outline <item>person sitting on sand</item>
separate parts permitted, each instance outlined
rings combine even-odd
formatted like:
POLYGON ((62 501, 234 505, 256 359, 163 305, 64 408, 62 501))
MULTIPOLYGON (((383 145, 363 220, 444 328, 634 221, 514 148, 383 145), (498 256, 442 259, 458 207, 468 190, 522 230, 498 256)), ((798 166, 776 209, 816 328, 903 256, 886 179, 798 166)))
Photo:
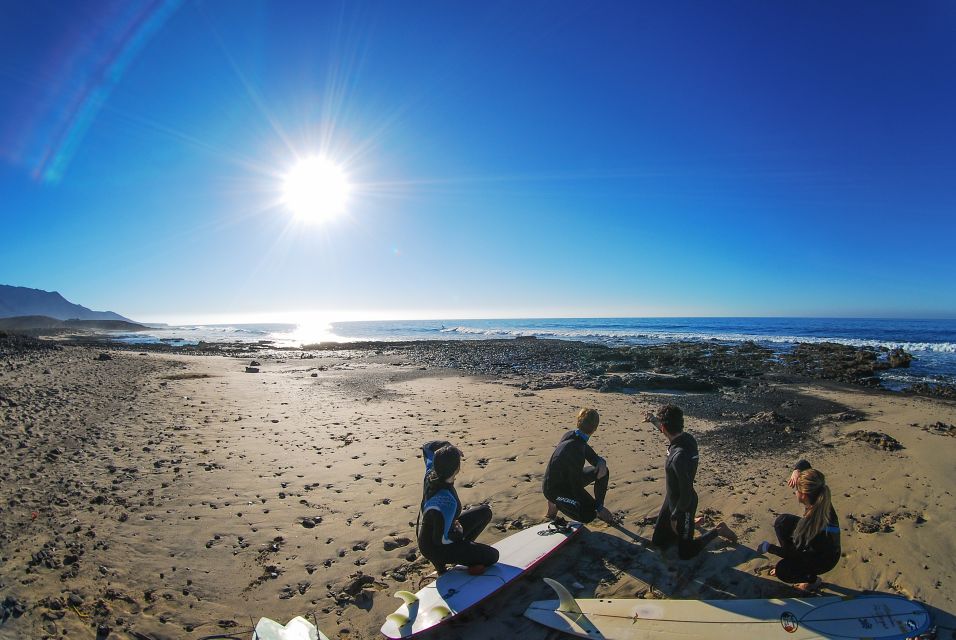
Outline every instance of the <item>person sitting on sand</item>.
POLYGON ((444 573, 447 565, 461 564, 468 567, 470 573, 479 574, 498 561, 499 553, 496 548, 474 541, 492 520, 492 509, 485 504, 463 511, 460 500, 454 486, 454 481, 460 469, 462 456, 461 451, 452 445, 446 444, 436 450, 425 478, 421 526, 418 533, 418 543, 422 555, 432 563, 439 574, 444 573))
POLYGON ((698 496, 693 487, 699 461, 698 447, 695 438, 684 430, 683 411, 675 405, 665 405, 655 414, 649 411, 645 415, 645 421, 655 424, 669 441, 665 466, 666 493, 665 498, 657 519, 651 543, 662 550, 677 541, 680 559, 688 559, 695 556, 718 535, 732 542, 736 542, 737 536, 723 521, 714 529, 694 540, 695 513, 698 505, 698 496))
POLYGON ((769 552, 782 558, 771 571, 772 575, 800 590, 812 592, 820 588, 823 582, 819 575, 834 569, 841 556, 840 531, 838 518, 831 502, 831 493, 823 473, 811 467, 809 461, 801 460, 795 465, 787 483, 793 489, 800 504, 805 507, 802 518, 792 514, 781 514, 775 519, 774 528, 780 546, 767 541, 760 542, 757 550, 762 554, 769 552))
POLYGON ((543 492, 548 501, 547 518, 554 519, 557 515, 558 510, 574 520, 584 523, 590 522, 597 518, 609 523, 614 521, 612 514, 604 506, 609 480, 609 473, 606 461, 595 453, 588 441, 597 429, 599 422, 599 412, 590 408, 584 408, 577 414, 576 429, 564 434, 553 452, 544 475, 543 492), (584 487, 594 483, 594 497, 584 487), (586 461, 592 466, 584 467, 586 461))

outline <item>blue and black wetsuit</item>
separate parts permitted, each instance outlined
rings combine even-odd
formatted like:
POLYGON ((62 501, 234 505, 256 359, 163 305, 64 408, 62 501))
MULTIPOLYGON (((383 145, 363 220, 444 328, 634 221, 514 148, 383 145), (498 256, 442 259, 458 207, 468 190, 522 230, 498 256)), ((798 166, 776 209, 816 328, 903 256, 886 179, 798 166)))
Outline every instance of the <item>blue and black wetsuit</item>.
MULTIPOLYGON (((831 505, 827 525, 815 537, 798 548, 793 541, 793 534, 801 518, 792 514, 782 514, 775 519, 774 528, 780 545, 769 545, 768 551, 782 558, 777 564, 775 570, 776 577, 786 583, 814 583, 819 575, 832 570, 838 563, 841 557, 840 528, 836 512, 831 505)), ((802 471, 812 468, 808 461, 801 460, 794 466, 794 470, 802 471)))
POLYGON ((490 566, 498 562, 499 552, 494 547, 475 542, 478 536, 492 520, 492 511, 488 505, 482 505, 462 512, 461 504, 454 486, 446 483, 435 484, 426 490, 421 526, 418 536, 418 542, 421 553, 435 566, 439 573, 443 573, 447 565, 490 566), (453 524, 457 521, 460 525, 460 529, 453 524))
POLYGON ((589 436, 578 429, 565 433, 554 450, 545 472, 543 482, 543 492, 548 500, 556 504, 559 510, 572 519, 584 523, 592 522, 603 507, 609 483, 609 472, 601 478, 597 478, 597 468, 602 460, 587 443, 589 436), (585 487, 594 483, 594 496, 592 497, 585 487), (585 467, 585 461, 591 465, 585 467))
POLYGON ((423 483, 423 498, 421 506, 421 525, 417 532, 419 548, 423 556, 433 563, 439 573, 445 572, 446 565, 491 566, 497 562, 500 553, 494 547, 474 542, 478 536, 492 520, 492 511, 488 505, 481 505, 463 512, 460 499, 453 485, 435 478, 432 474, 435 452, 450 443, 446 441, 432 441, 422 446, 426 471, 423 483), (455 526, 456 520, 460 526, 455 526))

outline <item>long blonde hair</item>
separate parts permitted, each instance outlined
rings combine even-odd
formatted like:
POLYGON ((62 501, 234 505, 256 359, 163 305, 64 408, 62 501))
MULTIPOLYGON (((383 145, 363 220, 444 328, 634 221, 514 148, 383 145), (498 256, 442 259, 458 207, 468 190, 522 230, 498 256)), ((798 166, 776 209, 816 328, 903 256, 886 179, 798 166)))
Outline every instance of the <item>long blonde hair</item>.
POLYGON ((795 529, 792 537, 796 547, 802 547, 814 538, 827 526, 831 509, 831 493, 823 473, 815 469, 807 469, 800 473, 797 483, 797 491, 806 494, 810 497, 810 503, 795 529))

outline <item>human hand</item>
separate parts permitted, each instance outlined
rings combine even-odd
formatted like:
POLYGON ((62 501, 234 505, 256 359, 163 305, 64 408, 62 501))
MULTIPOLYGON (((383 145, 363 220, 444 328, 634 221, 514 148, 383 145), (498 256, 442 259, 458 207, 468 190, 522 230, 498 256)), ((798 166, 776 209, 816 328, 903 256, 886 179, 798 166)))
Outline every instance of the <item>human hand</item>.
POLYGON ((608 470, 607 466, 606 461, 602 458, 597 466, 597 475, 596 473, 598 479, 602 478, 608 474, 608 470))
POLYGON ((765 540, 760 542, 757 548, 758 553, 762 555, 766 554, 768 551, 771 543, 765 540))
POLYGON ((801 472, 795 469, 792 472, 787 481, 788 486, 791 488, 796 488, 799 478, 801 472))
POLYGON ((644 422, 648 422, 653 423, 655 422, 656 417, 652 411, 649 410, 645 411, 645 412, 643 416, 644 422))
POLYGON ((454 520, 452 527, 452 531, 457 539, 463 536, 463 528, 459 520, 454 520))

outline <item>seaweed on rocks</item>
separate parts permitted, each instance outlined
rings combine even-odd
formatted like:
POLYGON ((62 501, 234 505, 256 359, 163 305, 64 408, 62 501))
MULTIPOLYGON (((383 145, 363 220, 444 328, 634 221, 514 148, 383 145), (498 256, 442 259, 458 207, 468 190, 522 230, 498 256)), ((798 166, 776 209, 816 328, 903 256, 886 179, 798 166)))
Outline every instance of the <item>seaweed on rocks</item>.
POLYGON ((956 385, 952 384, 919 382, 905 389, 905 391, 913 394, 938 398, 949 400, 956 400, 956 385))
POLYGON ((823 342, 821 343, 800 343, 789 353, 783 355, 781 359, 789 371, 814 379, 834 380, 874 387, 879 385, 878 373, 892 368, 908 367, 912 358, 909 354, 897 348, 891 352, 886 349, 878 350, 871 347, 855 347, 837 343, 823 342))

